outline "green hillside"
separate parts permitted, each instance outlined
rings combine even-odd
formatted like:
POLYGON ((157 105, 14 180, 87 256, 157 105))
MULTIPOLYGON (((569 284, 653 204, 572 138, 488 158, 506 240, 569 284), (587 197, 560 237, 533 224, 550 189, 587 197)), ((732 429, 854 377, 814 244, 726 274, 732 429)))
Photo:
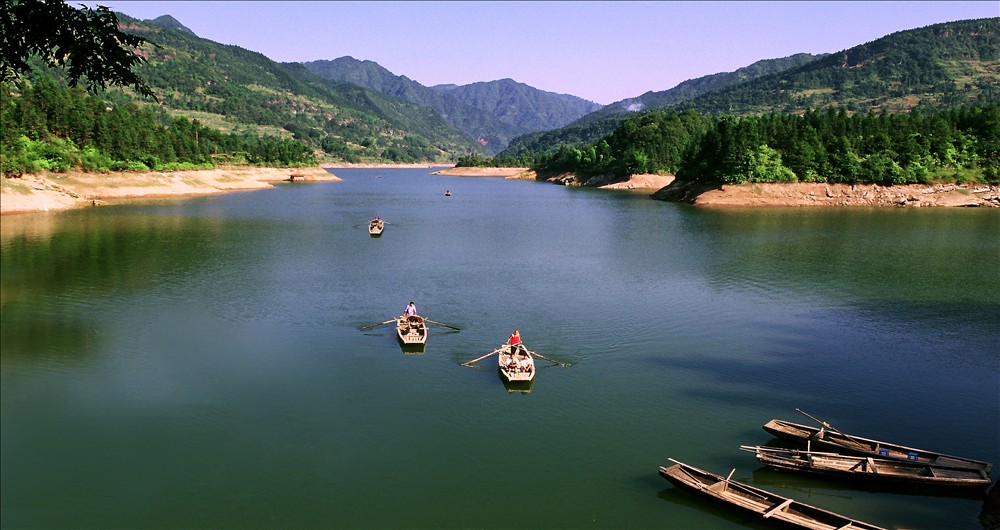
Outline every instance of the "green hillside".
MULTIPOLYGON (((191 117, 224 131, 248 130, 292 138, 306 143, 323 158, 352 161, 379 160, 402 162, 425 161, 447 161, 461 155, 485 151, 431 110, 346 83, 331 82, 316 76, 298 64, 279 64, 256 52, 199 38, 172 18, 162 17, 158 21, 144 22, 118 15, 125 29, 146 39, 153 45, 142 49, 148 61, 137 71, 157 93, 161 104, 173 115, 191 117)), ((124 93, 108 93, 121 100, 129 97, 124 93)))
POLYGON ((649 112, 655 110, 693 110, 706 114, 756 115, 775 112, 801 114, 808 110, 835 107, 854 112, 871 110, 896 112, 917 109, 928 111, 971 104, 983 104, 1000 100, 1000 18, 950 22, 899 32, 849 49, 810 60, 808 55, 800 54, 769 64, 763 61, 752 65, 738 75, 718 74, 685 82, 668 91, 651 93, 611 105, 564 128, 518 138, 502 153, 502 157, 529 157, 536 153, 550 152, 561 145, 579 147, 595 142, 613 131, 627 115, 619 112, 628 108, 649 112))
POLYGON ((944 23, 896 33, 822 58, 796 68, 715 91, 677 104, 675 109, 692 109, 703 113, 744 115, 771 112, 801 113, 808 109, 819 109, 830 106, 841 107, 851 112, 868 110, 907 111, 917 108, 927 110, 1000 101, 1000 17, 944 23))
POLYGON ((670 89, 664 91, 648 92, 640 96, 616 102, 588 114, 561 128, 522 136, 514 140, 501 155, 514 157, 534 152, 544 152, 561 145, 578 146, 595 142, 613 131, 627 118, 638 112, 646 112, 668 107, 713 91, 800 66, 823 56, 802 53, 785 58, 762 60, 735 71, 708 75, 685 81, 670 89))

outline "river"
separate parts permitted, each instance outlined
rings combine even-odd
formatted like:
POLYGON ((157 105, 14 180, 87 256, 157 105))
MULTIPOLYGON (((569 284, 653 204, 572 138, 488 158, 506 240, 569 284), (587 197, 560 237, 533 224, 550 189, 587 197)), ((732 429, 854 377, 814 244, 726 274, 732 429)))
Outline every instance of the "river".
POLYGON ((435 176, 429 169, 340 169, 343 182, 282 184, 273 189, 4 217, 0 230, 0 414, 0 526, 12 528, 753 528, 762 526, 675 488, 656 473, 673 458, 808 503, 889 528, 977 528, 983 499, 880 491, 767 470, 738 446, 771 442, 761 426, 773 417, 813 425, 796 407, 848 433, 1000 463, 1000 216, 993 209, 705 209, 651 200, 645 195, 503 179, 435 176), (568 367, 542 362, 529 392, 507 390, 490 358, 470 368, 461 365, 499 346, 516 327, 527 347, 568 367), (402 352, 390 326, 362 328, 397 316, 411 299, 422 316, 461 330, 433 325, 424 353, 402 352), (381 238, 369 238, 366 222, 377 214, 388 222, 381 238))

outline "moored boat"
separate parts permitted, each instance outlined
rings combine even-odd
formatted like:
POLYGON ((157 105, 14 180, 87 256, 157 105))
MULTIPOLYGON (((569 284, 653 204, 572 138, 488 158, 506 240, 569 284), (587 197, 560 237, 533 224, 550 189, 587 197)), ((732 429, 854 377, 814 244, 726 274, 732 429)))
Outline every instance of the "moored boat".
POLYGON ((426 344, 428 336, 428 327, 424 318, 417 315, 404 315, 397 318, 396 324, 397 336, 403 346, 422 346, 426 344))
POLYGON ((756 514, 766 520, 780 522, 789 526, 811 530, 855 529, 864 530, 873 530, 883 528, 781 496, 771 492, 732 480, 728 477, 723 477, 671 459, 676 464, 669 467, 660 466, 658 474, 678 487, 704 496, 719 503, 756 514))
POLYGON ((371 236, 380 236, 384 229, 384 220, 377 218, 374 219, 369 222, 369 232, 371 236))
POLYGON ((993 467, 992 463, 954 456, 846 434, 831 428, 826 424, 819 428, 777 419, 772 419, 763 426, 764 430, 779 438, 804 443, 809 443, 837 451, 874 457, 916 462, 941 467, 958 467, 981 470, 988 475, 993 467))
POLYGON ((986 489, 992 482, 985 470, 957 467, 942 467, 919 462, 862 456, 842 455, 842 454, 756 446, 741 446, 742 450, 755 453, 757 460, 772 468, 802 472, 848 479, 858 479, 871 482, 905 484, 926 486, 973 489, 986 489))
POLYGON ((515 345, 505 344, 498 348, 498 366, 501 374, 507 382, 529 382, 533 380, 536 371, 534 360, 530 352, 520 343, 515 345))

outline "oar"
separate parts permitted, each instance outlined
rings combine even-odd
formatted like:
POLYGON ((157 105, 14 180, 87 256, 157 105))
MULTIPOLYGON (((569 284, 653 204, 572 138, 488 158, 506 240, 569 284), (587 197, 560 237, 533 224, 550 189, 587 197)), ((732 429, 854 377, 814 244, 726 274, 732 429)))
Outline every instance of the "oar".
POLYGON ((375 324, 370 325, 362 327, 361 330, 373 328, 378 326, 387 324, 396 321, 395 317, 394 319, 389 320, 375 324))
POLYGON ((463 363, 463 366, 472 366, 472 364, 488 357, 495 354, 499 353, 501 350, 499 349, 495 349, 495 350, 474 360, 463 363))
POLYGON ((870 445, 856 439, 853 437, 837 429, 828 423, 820 420, 809 414, 805 412, 800 409, 796 408, 795 410, 801 413, 819 423, 824 427, 828 428, 837 433, 847 438, 860 445, 865 446, 870 445))
POLYGON ((545 357, 540 354, 536 352, 530 351, 528 352, 532 355, 548 361, 560 366, 564 367, 568 367, 569 365, 555 361, 545 357))
POLYGON ((439 325, 441 326, 450 328, 456 330, 460 330, 460 328, 445 324, 428 319, 425 319, 426 322, 439 325))

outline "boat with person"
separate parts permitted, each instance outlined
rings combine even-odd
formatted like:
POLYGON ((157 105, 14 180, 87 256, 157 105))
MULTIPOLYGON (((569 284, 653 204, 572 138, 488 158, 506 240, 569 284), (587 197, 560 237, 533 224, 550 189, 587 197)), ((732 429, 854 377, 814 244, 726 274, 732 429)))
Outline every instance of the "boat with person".
POLYGON ((727 478, 678 461, 671 458, 675 465, 668 467, 659 466, 659 474, 677 487, 703 496, 728 506, 758 515, 764 520, 783 523, 787 526, 810 530, 823 530, 844 529, 873 530, 884 529, 878 526, 851 518, 766 491, 731 479, 734 469, 727 478))
POLYGON ((414 314, 412 315, 403 315, 397 318, 396 323, 397 336, 400 342, 404 346, 425 346, 428 338, 428 326, 426 320, 418 315, 414 314))
POLYGON ((368 229, 371 236, 376 237, 381 235, 384 229, 384 220, 377 217, 370 221, 368 229))
POLYGON ((764 430, 778 438, 798 442, 809 445, 815 445, 838 452, 921 463, 939 467, 960 467, 984 471, 987 475, 991 472, 993 465, 987 462, 970 459, 857 436, 844 433, 823 422, 821 427, 813 427, 773 418, 763 426, 764 430))
POLYGON ((520 343, 512 344, 507 343, 498 348, 498 367, 503 379, 510 383, 521 382, 529 382, 533 380, 536 372, 535 367, 535 363, 530 351, 520 343))
POLYGON ((941 467, 920 462, 812 451, 761 446, 741 446, 741 450, 753 452, 759 462, 773 468, 846 479, 858 479, 869 482, 888 483, 954 488, 963 488, 971 490, 986 489, 992 482, 985 470, 959 467, 941 467))

